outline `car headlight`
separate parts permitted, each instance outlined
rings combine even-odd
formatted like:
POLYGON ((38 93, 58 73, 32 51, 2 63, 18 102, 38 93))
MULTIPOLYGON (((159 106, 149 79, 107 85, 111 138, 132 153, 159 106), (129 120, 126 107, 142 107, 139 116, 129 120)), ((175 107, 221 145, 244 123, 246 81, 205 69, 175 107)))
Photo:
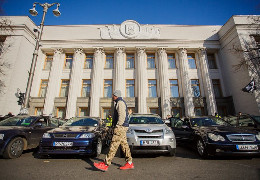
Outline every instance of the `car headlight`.
POLYGON ((225 141, 225 138, 223 136, 214 134, 212 133, 208 133, 209 140, 210 139, 214 141, 225 141))
POLYGON ((95 135, 92 133, 86 133, 82 134, 79 138, 93 138, 95 135))
POLYGON ((133 129, 129 128, 128 129, 126 133, 128 133, 132 134, 133 133, 133 129))
POLYGON ((4 136, 4 134, 0 134, 0 139, 3 140, 4 136))
POLYGON ((169 134, 173 132, 172 131, 170 128, 165 128, 165 131, 164 129, 165 134, 169 134))
POLYGON ((259 132, 256 136, 256 137, 260 142, 260 134, 259 132))
POLYGON ((44 133, 42 137, 43 138, 51 138, 50 134, 48 133, 44 133))

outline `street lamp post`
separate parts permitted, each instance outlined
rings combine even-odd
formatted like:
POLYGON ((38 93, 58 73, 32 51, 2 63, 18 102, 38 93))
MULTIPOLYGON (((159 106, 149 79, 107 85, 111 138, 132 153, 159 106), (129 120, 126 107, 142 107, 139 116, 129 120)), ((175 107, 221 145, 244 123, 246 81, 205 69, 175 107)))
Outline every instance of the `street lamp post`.
POLYGON ((33 16, 37 16, 38 13, 35 8, 37 4, 43 7, 43 13, 42 20, 40 25, 40 29, 35 31, 38 31, 38 36, 36 40, 35 50, 34 50, 31 67, 30 69, 29 76, 27 84, 25 96, 24 102, 23 106, 24 105, 23 109, 21 110, 23 114, 29 114, 28 110, 29 106, 29 100, 31 89, 34 73, 37 59, 38 55, 39 48, 43 30, 45 18, 46 14, 48 9, 56 4, 57 4, 57 8, 53 10, 53 14, 58 17, 61 14, 58 8, 59 8, 60 4, 58 3, 54 3, 50 4, 46 3, 43 4, 36 2, 34 3, 33 4, 33 8, 29 10, 30 14, 33 16))

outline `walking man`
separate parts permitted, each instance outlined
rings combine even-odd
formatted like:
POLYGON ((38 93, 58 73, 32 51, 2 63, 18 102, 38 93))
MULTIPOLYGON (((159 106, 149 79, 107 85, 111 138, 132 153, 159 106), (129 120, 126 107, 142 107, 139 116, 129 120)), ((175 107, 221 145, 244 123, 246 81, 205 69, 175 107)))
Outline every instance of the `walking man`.
POLYGON ((119 169, 123 170, 130 169, 134 169, 134 164, 133 166, 131 154, 129 146, 127 142, 126 133, 129 126, 128 117, 128 113, 127 106, 124 100, 122 99, 120 90, 115 90, 112 96, 113 101, 115 101, 114 116, 113 114, 112 125, 114 132, 110 146, 109 152, 106 156, 104 162, 96 163, 94 163, 94 166, 98 169, 106 172, 113 159, 116 153, 119 146, 120 144, 125 156, 126 164, 119 169))

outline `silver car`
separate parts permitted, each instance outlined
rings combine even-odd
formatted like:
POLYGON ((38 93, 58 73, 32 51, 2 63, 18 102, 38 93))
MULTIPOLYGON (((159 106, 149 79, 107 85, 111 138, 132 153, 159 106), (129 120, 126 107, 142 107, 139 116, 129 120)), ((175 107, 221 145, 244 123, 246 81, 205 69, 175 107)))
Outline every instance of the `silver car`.
POLYGON ((132 153, 134 154, 141 153, 166 153, 171 156, 174 156, 176 151, 176 141, 175 136, 172 130, 164 123, 159 115, 155 114, 138 114, 134 113, 129 116, 129 128, 127 132, 127 137, 128 143, 132 153))

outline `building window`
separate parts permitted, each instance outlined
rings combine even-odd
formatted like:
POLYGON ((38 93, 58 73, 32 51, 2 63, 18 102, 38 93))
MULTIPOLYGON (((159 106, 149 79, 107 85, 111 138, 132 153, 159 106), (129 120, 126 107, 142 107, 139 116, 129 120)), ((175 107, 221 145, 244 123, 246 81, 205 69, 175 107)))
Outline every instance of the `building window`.
POLYGON ((220 116, 227 116, 228 115, 227 111, 227 107, 225 106, 217 106, 217 111, 220 116))
POLYGON ((61 85, 60 93, 60 97, 67 97, 68 96, 69 84, 70 81, 68 80, 62 80, 61 85))
POLYGON ((112 96, 113 84, 112 80, 104 80, 104 97, 111 98, 112 96))
POLYGON ((111 108, 103 108, 102 115, 102 119, 106 119, 107 118, 110 113, 111 115, 111 108))
POLYGON ((93 65, 93 54, 86 54, 86 57, 84 67, 86 69, 92 69, 93 65))
POLYGON ((195 79, 191 80, 191 85, 193 92, 193 96, 195 97, 199 97, 201 93, 200 92, 200 87, 199 80, 198 79, 195 79))
POLYGON ((157 84, 156 80, 148 80, 148 96, 151 97, 157 97, 157 84))
POLYGON ((204 108, 202 107, 196 107, 194 108, 195 116, 204 116, 205 115, 204 112, 204 108))
POLYGON ((80 117, 87 116, 88 116, 88 108, 86 107, 80 107, 79 110, 78 116, 80 117))
POLYGON ((191 53, 187 54, 187 55, 189 67, 191 69, 196 69, 196 65, 195 54, 194 53, 191 53))
POLYGON ((219 79, 212 79, 212 81, 214 92, 216 98, 220 98, 223 97, 221 88, 220 81, 219 79))
POLYGON ((66 110, 65 107, 57 107, 56 117, 60 118, 65 119, 66 110))
POLYGON ((38 97, 46 97, 47 88, 48 82, 48 80, 41 80, 41 83, 39 92, 38 97))
POLYGON ((182 117, 181 110, 181 108, 174 107, 173 109, 172 107, 171 113, 173 117, 182 117))
POLYGON ((135 80, 126 80, 126 97, 135 97, 135 92, 134 94, 135 86, 135 80))
POLYGON ((147 68, 150 69, 154 69, 155 67, 155 55, 153 54, 148 54, 147 57, 147 68))
POLYGON ((66 54, 65 64, 64 69, 71 69, 72 67, 73 58, 73 54, 66 54))
POLYGON ((85 97, 90 97, 91 84, 91 80, 83 80, 82 91, 82 95, 80 96, 85 97))
POLYGON ((50 70, 52 65, 53 59, 53 55, 49 54, 47 54, 45 59, 44 68, 42 69, 46 70, 50 70))
POLYGON ((126 57, 126 69, 130 69, 134 68, 134 62, 135 58, 134 60, 134 54, 127 54, 126 57))
POLYGON ((35 115, 38 116, 43 114, 43 107, 35 107, 35 115))
POLYGON ((209 67, 209 69, 217 69, 217 66, 215 56, 214 54, 207 54, 208 63, 209 67))
POLYGON ((107 55, 106 56, 105 69, 113 69, 114 57, 114 55, 113 54, 109 54, 107 55))
POLYGON ((156 108, 149 108, 150 113, 157 114, 159 114, 159 110, 156 106, 156 108))
POLYGON ((171 97, 179 97, 179 91, 178 84, 178 80, 170 80, 170 85, 171 97))
POLYGON ((175 55, 173 54, 169 54, 167 55, 168 59, 168 68, 171 69, 176 69, 176 64, 175 55))

